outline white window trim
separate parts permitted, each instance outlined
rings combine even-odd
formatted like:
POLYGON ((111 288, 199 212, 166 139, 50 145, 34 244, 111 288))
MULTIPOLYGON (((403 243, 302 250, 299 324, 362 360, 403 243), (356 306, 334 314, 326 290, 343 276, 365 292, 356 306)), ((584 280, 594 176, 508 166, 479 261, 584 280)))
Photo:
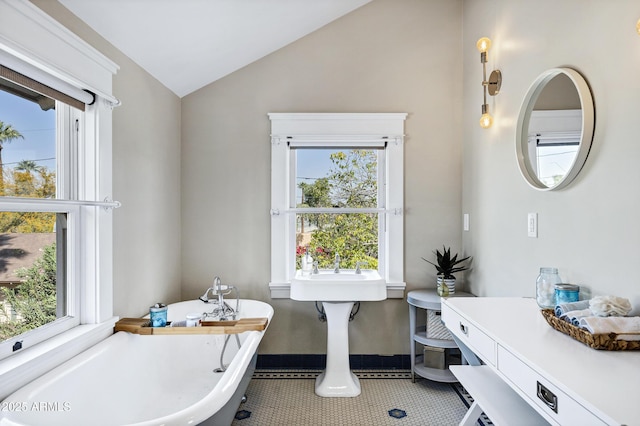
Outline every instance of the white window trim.
POLYGON ((403 269, 404 261, 403 251, 404 221, 403 212, 404 176, 404 123, 407 113, 270 113, 272 153, 271 158, 271 276, 269 287, 272 298, 289 298, 294 259, 291 255, 295 249, 295 209, 291 199, 290 182, 293 177, 290 158, 291 152, 290 145, 315 147, 386 146, 386 156, 383 184, 386 204, 382 210, 384 225, 382 233, 384 252, 379 255, 380 269, 386 282, 388 298, 403 298, 406 286, 403 269))
POLYGON ((0 202, 0 210, 15 212, 38 212, 67 213, 66 270, 67 291, 65 304, 66 315, 44 326, 10 338, 0 344, 0 361, 13 356, 12 347, 17 341, 25 348, 32 347, 49 338, 79 325, 81 321, 80 312, 80 299, 79 294, 82 290, 80 284, 80 263, 73 260, 80 256, 79 250, 80 246, 79 231, 81 222, 80 217, 80 205, 69 205, 63 201, 40 199, 29 199, 9 197, 1 197, 0 202))
MULTIPOLYGON (((0 28, 0 51, 30 66, 80 89, 89 90, 97 95, 94 104, 87 106, 79 135, 77 155, 79 160, 77 187, 71 189, 71 200, 86 200, 96 203, 112 199, 112 108, 119 103, 111 95, 113 75, 117 72, 118 66, 27 0, 0 0, 0 14, 3 18, 3 24, 0 28)), ((76 236, 83 256, 74 256, 82 259, 76 270, 80 284, 79 311, 79 325, 31 347, 27 347, 0 362, 0 400, 32 380, 112 334, 117 318, 113 317, 112 234, 112 210, 61 200, 50 200, 52 208, 75 212, 80 221, 76 236)), ((0 208, 6 208, 10 203, 0 203, 0 208)))

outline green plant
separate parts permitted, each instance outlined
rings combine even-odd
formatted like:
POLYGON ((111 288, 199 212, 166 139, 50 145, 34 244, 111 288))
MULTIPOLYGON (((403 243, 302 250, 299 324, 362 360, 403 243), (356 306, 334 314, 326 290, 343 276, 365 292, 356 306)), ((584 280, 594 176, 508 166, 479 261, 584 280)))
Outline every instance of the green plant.
POLYGON ((56 245, 54 243, 44 247, 42 256, 35 261, 31 267, 18 269, 16 275, 23 280, 14 290, 5 287, 0 289, 0 295, 4 297, 7 303, 0 306, 0 318, 4 317, 6 321, 0 321, 0 342, 56 320, 56 267, 56 245), (11 319, 9 309, 13 309, 17 314, 17 319, 11 319))
POLYGON ((424 258, 421 259, 435 266, 439 276, 443 276, 444 279, 455 279, 454 273, 463 271, 469 269, 469 265, 465 265, 462 263, 470 259, 470 256, 458 260, 458 254, 455 254, 452 258, 450 248, 443 247, 443 251, 435 250, 436 258, 436 264, 424 258))

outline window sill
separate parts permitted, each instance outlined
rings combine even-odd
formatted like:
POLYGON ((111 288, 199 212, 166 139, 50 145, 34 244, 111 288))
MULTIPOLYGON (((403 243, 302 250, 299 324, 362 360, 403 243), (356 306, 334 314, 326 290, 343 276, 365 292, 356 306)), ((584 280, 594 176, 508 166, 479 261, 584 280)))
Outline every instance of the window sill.
POLYGON ((3 386, 0 390, 0 401, 21 387, 104 339, 113 334, 113 328, 118 317, 114 317, 100 324, 81 325, 51 338, 30 348, 25 348, 19 353, 0 361, 0 382, 3 386))
MULTIPOLYGON (((269 284, 270 294, 272 299, 290 299, 290 282, 278 283, 270 282, 269 284)), ((387 282, 386 286, 387 290, 387 299, 403 299, 406 286, 406 282, 387 282)))

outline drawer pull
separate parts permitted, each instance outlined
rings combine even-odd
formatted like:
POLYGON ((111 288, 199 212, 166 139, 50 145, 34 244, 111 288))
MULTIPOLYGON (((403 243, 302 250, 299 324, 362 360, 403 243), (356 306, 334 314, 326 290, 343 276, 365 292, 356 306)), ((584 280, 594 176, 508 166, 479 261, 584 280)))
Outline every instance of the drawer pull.
POLYGON ((464 323, 459 323, 460 329, 463 333, 463 334, 468 335, 468 327, 463 324, 464 323))
POLYGON ((558 412, 558 403, 557 396, 539 382, 537 382, 537 394, 538 398, 542 400, 546 405, 556 413, 558 412))

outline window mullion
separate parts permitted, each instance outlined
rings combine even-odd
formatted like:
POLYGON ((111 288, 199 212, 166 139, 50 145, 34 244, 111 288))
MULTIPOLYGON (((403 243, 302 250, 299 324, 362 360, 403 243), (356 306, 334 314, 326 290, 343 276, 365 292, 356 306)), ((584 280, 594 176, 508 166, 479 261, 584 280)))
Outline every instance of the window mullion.
POLYGON ((296 193, 297 189, 296 180, 296 175, 295 171, 297 166, 297 159, 296 150, 292 149, 288 149, 289 157, 289 163, 288 176, 289 182, 288 189, 289 187, 288 202, 288 206, 292 209, 296 208, 296 193))
POLYGON ((56 106, 57 133, 56 138, 57 151, 56 160, 56 197, 59 199, 71 200, 78 199, 77 184, 78 180, 77 169, 78 160, 77 153, 80 121, 82 113, 62 103, 57 101, 56 106))
POLYGON ((69 166, 67 171, 68 175, 68 180, 69 192, 67 195, 69 200, 76 200, 80 199, 79 188, 79 155, 78 151, 80 143, 80 127, 84 124, 82 118, 84 113, 73 109, 72 120, 71 136, 69 139, 67 158, 69 159, 69 166))
POLYGON ((387 225, 387 218, 386 209, 389 206, 387 198, 387 175, 386 171, 387 165, 386 158, 387 148, 379 151, 377 157, 378 161, 377 176, 378 180, 377 189, 377 206, 385 209, 385 213, 379 214, 378 217, 378 270, 381 276, 386 277, 386 265, 387 255, 386 251, 387 225))

